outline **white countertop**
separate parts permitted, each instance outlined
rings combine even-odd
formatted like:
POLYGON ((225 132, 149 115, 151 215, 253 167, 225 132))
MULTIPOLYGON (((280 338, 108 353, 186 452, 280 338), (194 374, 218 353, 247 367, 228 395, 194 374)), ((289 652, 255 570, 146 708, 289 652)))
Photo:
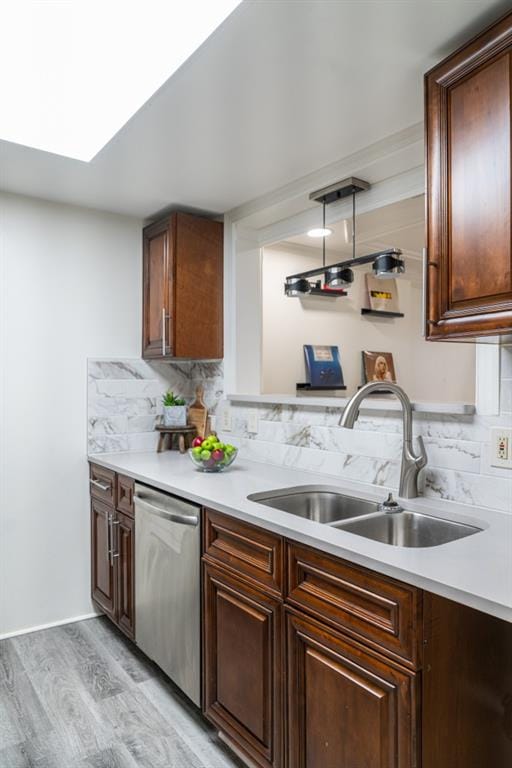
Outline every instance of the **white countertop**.
POLYGON ((187 456, 170 451, 162 453, 117 453, 90 455, 89 460, 147 484, 260 526, 292 539, 306 544, 508 621, 512 623, 512 515, 464 505, 421 498, 407 501, 404 505, 407 509, 483 527, 483 532, 446 544, 429 548, 405 548, 383 544, 247 500, 249 494, 303 485, 322 484, 361 498, 380 501, 385 497, 387 489, 354 482, 340 481, 330 476, 239 459, 227 471, 219 473, 203 473, 196 470, 187 456))

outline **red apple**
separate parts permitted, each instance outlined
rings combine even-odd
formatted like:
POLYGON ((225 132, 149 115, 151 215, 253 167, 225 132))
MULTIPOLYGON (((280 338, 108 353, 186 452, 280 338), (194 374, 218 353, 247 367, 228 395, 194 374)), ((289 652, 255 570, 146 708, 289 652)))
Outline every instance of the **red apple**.
POLYGON ((192 443, 192 447, 197 447, 201 446, 204 440, 204 438, 197 436, 199 437, 194 438, 193 442, 192 443))
POLYGON ((213 458, 216 462, 218 461, 222 461, 224 457, 224 453, 221 449, 217 449, 212 452, 212 460, 213 458))

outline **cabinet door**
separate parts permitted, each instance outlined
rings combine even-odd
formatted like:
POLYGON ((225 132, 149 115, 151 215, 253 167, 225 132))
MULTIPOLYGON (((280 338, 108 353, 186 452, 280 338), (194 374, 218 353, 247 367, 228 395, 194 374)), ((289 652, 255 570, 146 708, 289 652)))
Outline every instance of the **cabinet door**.
POLYGON ((204 563, 204 647, 204 711, 207 718, 242 752, 256 765, 264 767, 281 766, 282 745, 281 732, 282 720, 281 665, 281 616, 282 606, 279 600, 265 595, 224 572, 204 563))
POLYGON ((114 513, 114 509, 92 497, 91 502, 91 589, 92 599, 113 619, 115 611, 115 583, 112 553, 112 517, 114 513))
POLYGON ((512 331, 511 122, 512 13, 426 75, 427 205, 427 337, 432 340, 487 335, 512 331))
POLYGON ((176 306, 175 311, 175 356, 180 358, 219 359, 223 357, 223 223, 183 213, 176 213, 175 265, 176 288, 175 293, 176 306))
POLYGON ((366 649, 358 643, 344 638, 318 623, 287 611, 287 726, 287 765, 294 768, 413 768, 416 764, 417 751, 415 727, 415 676, 366 649))
POLYGON ((173 217, 145 228, 143 236, 143 333, 142 350, 144 358, 153 359, 160 359, 173 354, 172 332, 173 290, 172 261, 173 248, 172 238, 173 228, 173 217))
POLYGON ((119 626, 130 638, 134 638, 135 623, 134 596, 135 583, 134 578, 135 554, 134 548, 135 530, 135 524, 132 518, 117 511, 116 527, 116 566, 116 580, 117 584, 116 601, 116 620, 119 626))

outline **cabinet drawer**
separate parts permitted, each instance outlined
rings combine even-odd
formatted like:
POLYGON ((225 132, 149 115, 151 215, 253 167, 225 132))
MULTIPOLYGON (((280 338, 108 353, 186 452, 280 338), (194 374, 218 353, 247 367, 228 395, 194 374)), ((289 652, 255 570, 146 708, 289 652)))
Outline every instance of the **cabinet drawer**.
POLYGON ((414 668, 420 666, 422 594, 421 590, 304 546, 288 542, 286 551, 287 571, 287 602, 304 609, 317 618, 334 626, 414 668))
POLYGON ((109 505, 115 505, 115 472, 98 465, 90 464, 90 488, 91 496, 100 500, 109 505))
POLYGON ((280 537, 259 528, 210 510, 204 510, 204 535, 203 552, 207 560, 224 566, 241 576, 275 593, 283 594, 283 542, 280 537))
POLYGON ((132 478, 121 475, 117 475, 117 510, 131 517, 134 517, 133 495, 134 491, 134 482, 132 478))

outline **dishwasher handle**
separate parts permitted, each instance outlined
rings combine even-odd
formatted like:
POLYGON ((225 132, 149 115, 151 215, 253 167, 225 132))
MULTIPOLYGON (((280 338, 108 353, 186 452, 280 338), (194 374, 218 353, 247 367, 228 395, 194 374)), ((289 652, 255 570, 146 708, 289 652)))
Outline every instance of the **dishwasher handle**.
POLYGON ((199 515, 188 515, 170 511, 164 509, 150 503, 139 495, 135 494, 134 498, 135 504, 145 506, 150 513, 174 523, 192 526, 197 526, 199 523, 199 515))

